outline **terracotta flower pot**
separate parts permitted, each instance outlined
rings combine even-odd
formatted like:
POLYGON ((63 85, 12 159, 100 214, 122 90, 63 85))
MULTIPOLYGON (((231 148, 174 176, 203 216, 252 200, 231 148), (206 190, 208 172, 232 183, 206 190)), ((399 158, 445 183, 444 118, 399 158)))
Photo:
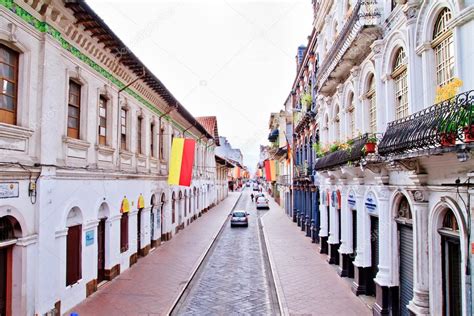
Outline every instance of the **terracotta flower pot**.
POLYGON ((465 143, 469 143, 474 142, 474 124, 472 124, 469 126, 464 127, 463 131, 464 133, 464 141, 465 143))
POLYGON ((451 132, 447 133, 441 133, 440 136, 440 140, 441 146, 446 147, 455 146, 456 138, 456 133, 454 132, 451 132))
POLYGON ((376 143, 366 143, 365 146, 365 153, 368 154, 375 153, 375 151, 376 143))

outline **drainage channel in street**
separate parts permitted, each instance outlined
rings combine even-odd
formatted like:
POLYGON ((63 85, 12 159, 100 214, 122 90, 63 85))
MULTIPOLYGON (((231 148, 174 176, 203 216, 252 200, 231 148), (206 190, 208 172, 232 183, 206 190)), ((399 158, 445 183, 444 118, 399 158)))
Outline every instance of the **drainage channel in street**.
POLYGON ((257 211, 254 204, 250 199, 250 191, 246 188, 234 208, 249 211, 249 227, 241 227, 231 228, 227 219, 204 259, 179 299, 171 311, 171 315, 233 314, 235 313, 275 315, 280 315, 279 305, 261 225, 259 217, 268 211, 257 211))

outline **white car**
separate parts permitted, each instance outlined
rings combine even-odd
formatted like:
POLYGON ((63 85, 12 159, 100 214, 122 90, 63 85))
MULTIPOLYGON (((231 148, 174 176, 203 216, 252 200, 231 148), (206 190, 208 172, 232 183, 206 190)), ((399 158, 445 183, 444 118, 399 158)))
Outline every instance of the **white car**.
POLYGON ((269 209, 269 206, 268 199, 262 196, 258 196, 256 200, 256 208, 259 209, 269 209))

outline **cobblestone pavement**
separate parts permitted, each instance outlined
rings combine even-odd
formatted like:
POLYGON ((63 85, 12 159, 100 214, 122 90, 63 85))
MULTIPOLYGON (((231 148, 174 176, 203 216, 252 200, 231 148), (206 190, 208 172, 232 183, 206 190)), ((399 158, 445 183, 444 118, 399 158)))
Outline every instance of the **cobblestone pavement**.
POLYGON ((281 300, 284 313, 294 315, 370 315, 371 311, 360 298, 355 296, 351 291, 350 279, 339 277, 333 265, 328 264, 326 255, 319 254, 319 247, 310 240, 285 213, 279 205, 270 199, 271 210, 262 218, 270 259, 274 268, 278 292, 281 300))
POLYGON ((166 242, 112 281, 105 284, 97 292, 67 313, 76 312, 81 316, 110 315, 165 315, 169 311, 175 300, 191 277, 192 273, 215 236, 227 218, 230 211, 240 195, 240 192, 231 192, 227 198, 175 236, 170 241, 166 242))
POLYGON ((268 211, 255 211, 255 205, 251 202, 250 195, 251 191, 247 189, 243 194, 235 209, 246 209, 250 214, 248 228, 243 227, 231 228, 228 222, 226 226, 200 268, 194 279, 178 304, 173 314, 178 315, 233 315, 237 314, 258 315, 279 315, 279 310, 276 293, 271 275, 258 221, 258 213, 263 213, 268 211))

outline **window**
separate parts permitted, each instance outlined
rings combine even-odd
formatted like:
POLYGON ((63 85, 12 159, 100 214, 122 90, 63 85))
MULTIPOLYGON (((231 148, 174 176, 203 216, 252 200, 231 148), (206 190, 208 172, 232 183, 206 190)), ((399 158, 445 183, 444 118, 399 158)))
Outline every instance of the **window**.
POLYGON ((82 225, 75 225, 68 228, 66 247, 66 286, 72 285, 78 282, 82 277, 82 258, 81 254, 82 250, 82 225))
POLYGON ((334 135, 335 141, 339 141, 340 139, 340 121, 339 106, 337 106, 335 111, 334 124, 334 130, 335 128, 334 135))
POLYGON ((348 109, 349 125, 349 136, 350 138, 354 138, 356 136, 355 133, 355 119, 354 108, 355 110, 354 101, 354 97, 353 93, 351 93, 349 99, 348 109))
POLYGON ((395 88, 395 98, 396 96, 395 113, 396 119, 400 119, 408 115, 408 96, 407 73, 407 67, 405 63, 405 53, 403 48, 400 48, 397 53, 394 64, 392 75, 391 75, 394 80, 395 88))
POLYGON ((138 117, 137 124, 137 147, 136 151, 138 154, 142 154, 142 125, 143 119, 142 117, 138 117))
POLYGON ((121 128, 120 132, 121 136, 121 149, 123 150, 127 150, 127 110, 122 108, 121 111, 121 122, 120 120, 121 128))
POLYGON ((369 102, 369 132, 372 133, 376 133, 377 127, 377 123, 376 102, 375 83, 374 76, 372 75, 369 80, 368 90, 366 94, 367 97, 369 102))
POLYGON ((129 246, 129 228, 128 230, 129 223, 129 219, 128 212, 126 213, 122 213, 120 227, 121 227, 120 240, 120 249, 121 253, 125 252, 128 250, 129 246))
POLYGON ((155 156, 154 149, 154 125, 155 124, 151 123, 150 128, 150 156, 153 157, 155 156))
POLYGON ((106 144, 107 124, 107 105, 108 101, 105 97, 101 95, 99 99, 99 119, 98 126, 99 144, 105 146, 106 144))
POLYGON ((69 88, 68 109, 67 136, 73 138, 79 139, 80 119, 80 114, 81 92, 81 86, 77 83, 71 80, 69 82, 69 88))
POLYGON ((18 75, 18 66, 19 54, 16 52, 5 46, 0 44, 0 77, 2 88, 0 95, 0 123, 13 124, 13 125, 17 123, 17 97, 18 75))
POLYGON ((435 55, 436 70, 437 86, 443 86, 452 80, 454 76, 454 44, 452 32, 447 26, 452 17, 450 9, 445 8, 439 15, 435 24, 433 35, 432 45, 435 55))
POLYGON ((160 126, 159 141, 159 159, 163 160, 164 158, 164 126, 161 124, 164 124, 160 122, 160 126))

